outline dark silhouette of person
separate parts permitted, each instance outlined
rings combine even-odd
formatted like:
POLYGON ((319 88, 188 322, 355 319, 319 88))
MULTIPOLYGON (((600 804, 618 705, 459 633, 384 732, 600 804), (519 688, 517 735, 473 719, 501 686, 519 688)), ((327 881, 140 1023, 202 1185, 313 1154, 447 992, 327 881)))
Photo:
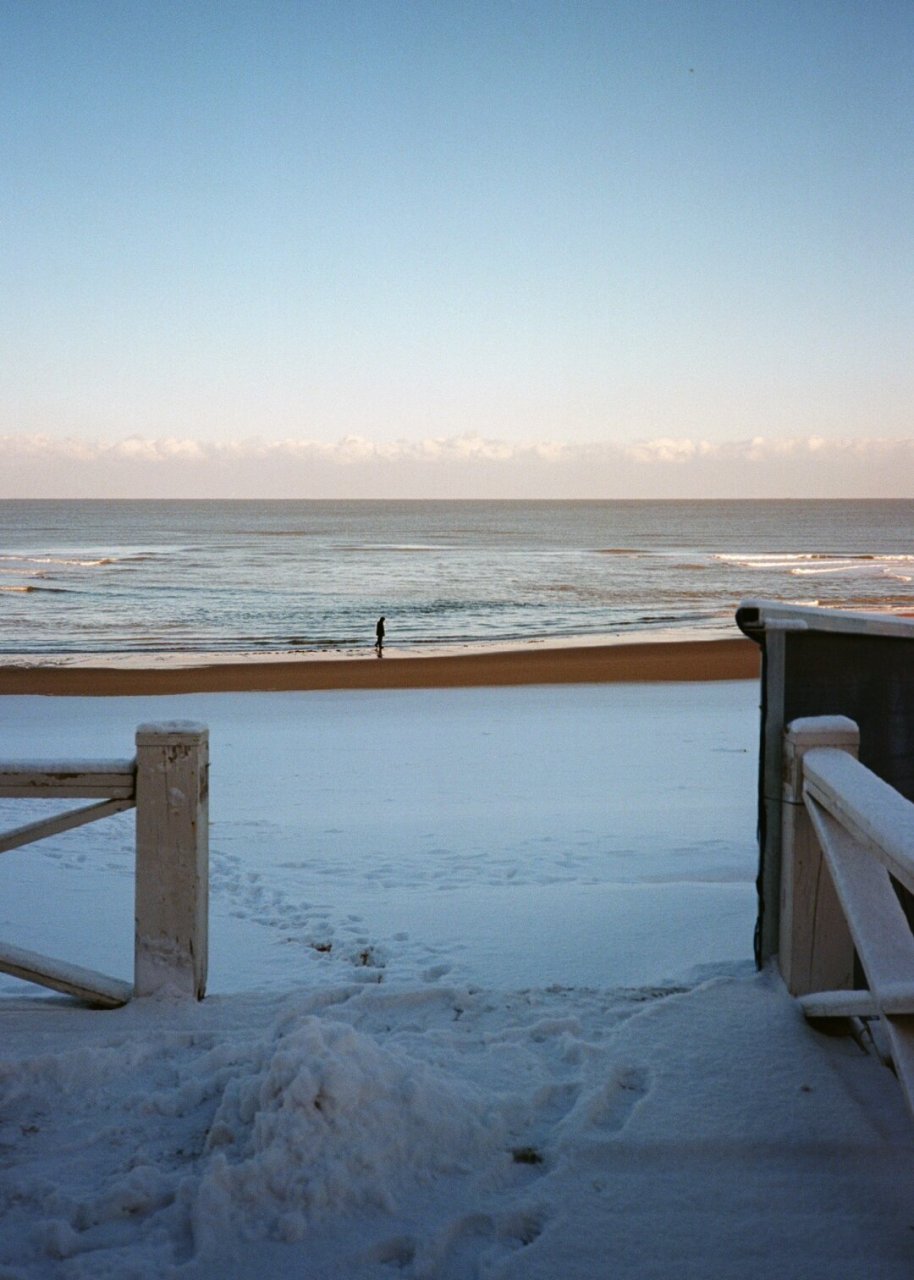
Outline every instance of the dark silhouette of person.
POLYGON ((385 635, 385 617, 382 615, 379 619, 376 626, 376 648, 378 658, 382 657, 384 637, 385 635))

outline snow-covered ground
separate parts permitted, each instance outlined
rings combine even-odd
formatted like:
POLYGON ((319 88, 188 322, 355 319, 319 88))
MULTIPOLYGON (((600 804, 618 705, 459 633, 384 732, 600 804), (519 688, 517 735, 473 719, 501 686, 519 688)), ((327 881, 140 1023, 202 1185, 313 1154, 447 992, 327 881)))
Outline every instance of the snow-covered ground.
MULTIPOLYGON (((211 764, 211 954, 209 990, 214 993, 322 982, 349 959, 387 982, 445 976, 494 987, 577 985, 610 987, 689 979, 698 966, 749 958, 754 917, 757 690, 751 682, 654 686, 590 686, 99 699, 8 698, 0 700, 3 757, 130 757, 137 723, 184 717, 209 725, 211 764)), ((133 814, 128 814, 4 856, 0 866, 0 938, 130 978, 132 966, 133 814)), ((6 826, 25 820, 30 805, 8 800, 0 811, 6 826)), ((0 991, 16 992, 22 985, 0 978, 0 991)))
MULTIPOLYGON (((756 975, 750 962, 754 900, 758 687, 744 683, 102 699, 0 698, 3 758, 131 756, 137 723, 182 717, 211 727, 211 993, 202 1005, 142 1001, 112 1013, 91 1012, 9 978, 0 978, 0 1276, 253 1278, 516 1277, 910 1277, 914 1272, 914 1132, 891 1074, 855 1043, 810 1031, 773 974, 756 975)), ((0 861, 0 938, 129 978, 132 964, 132 814, 6 854, 0 861)), ((3 801, 0 826, 24 822, 29 805, 3 801)))

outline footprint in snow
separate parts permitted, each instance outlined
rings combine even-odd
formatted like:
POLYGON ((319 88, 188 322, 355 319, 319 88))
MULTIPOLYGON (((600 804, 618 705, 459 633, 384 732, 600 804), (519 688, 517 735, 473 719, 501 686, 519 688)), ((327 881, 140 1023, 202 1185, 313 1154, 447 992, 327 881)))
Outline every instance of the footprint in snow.
POLYGON ((489 1273, 490 1268, 509 1255, 532 1244, 542 1232, 546 1215, 536 1211, 520 1211, 498 1216, 481 1213, 464 1214, 442 1227, 426 1244, 409 1237, 395 1237, 374 1247, 364 1260, 387 1266, 417 1280, 423 1277, 433 1277, 437 1280, 462 1280, 466 1277, 489 1273))
POLYGON ((621 1130, 627 1123, 640 1100, 649 1092, 651 1080, 649 1072, 644 1067, 630 1065, 617 1067, 606 1084, 594 1093, 589 1094, 582 1098, 578 1112, 583 1111, 583 1117, 588 1127, 604 1132, 615 1132, 621 1130))

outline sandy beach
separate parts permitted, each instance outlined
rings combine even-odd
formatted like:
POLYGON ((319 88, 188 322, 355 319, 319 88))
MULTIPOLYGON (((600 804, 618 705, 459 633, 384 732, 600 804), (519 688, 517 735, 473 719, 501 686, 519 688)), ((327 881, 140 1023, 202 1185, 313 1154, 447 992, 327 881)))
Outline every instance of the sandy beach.
POLYGON ((474 687, 590 683, 652 683, 678 681, 712 681, 756 678, 759 671, 759 650, 744 637, 590 645, 529 647, 521 649, 476 649, 470 652, 425 655, 392 653, 379 660, 373 653, 362 656, 210 656, 188 659, 134 657, 127 662, 70 659, 66 661, 37 659, 34 664, 10 663, 0 666, 0 695, 34 694, 60 696, 141 696, 198 693, 474 687))

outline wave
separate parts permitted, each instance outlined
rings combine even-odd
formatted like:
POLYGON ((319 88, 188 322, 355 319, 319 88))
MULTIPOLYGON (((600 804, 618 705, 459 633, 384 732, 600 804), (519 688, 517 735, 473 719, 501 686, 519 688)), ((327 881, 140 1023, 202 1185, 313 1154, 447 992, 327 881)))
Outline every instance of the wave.
POLYGON ((746 566, 775 567, 782 566, 839 562, 843 564, 897 563, 914 563, 914 554, 838 553, 820 553, 716 553, 713 558, 718 561, 746 566))
POLYGON ((662 612, 644 613, 636 617, 630 625, 636 626, 653 624, 657 625, 682 624, 690 624, 710 621, 715 615, 714 610, 700 611, 684 611, 675 612, 662 612))
POLYGON ((724 564, 756 572, 760 571, 779 572, 795 578, 828 578, 852 577, 864 578, 883 577, 906 583, 914 580, 914 555, 858 553, 843 555, 836 553, 796 553, 778 555, 774 554, 718 555, 713 558, 724 564))
POLYGON ((907 595, 883 595, 877 596, 849 595, 823 601, 819 600, 811 602, 816 605, 824 604, 828 607, 856 612, 860 611, 897 614, 909 614, 912 609, 912 598, 907 595))
MULTIPOLYGON (((850 572, 856 567, 850 562, 826 567, 793 567, 789 571, 792 576, 799 577, 809 577, 813 576, 820 577, 828 575, 838 575, 850 572)), ((909 583, 912 579, 912 574, 904 574, 883 565, 876 565, 877 570, 880 575, 909 583)))
POLYGON ((333 548, 338 551, 344 553, 434 553, 462 549, 448 544, 344 544, 333 548))
POLYGON ((44 555, 0 555, 0 564, 21 565, 37 564, 42 565, 54 565, 64 567, 83 567, 87 568, 111 565, 117 563, 117 558, 105 557, 93 559, 85 559, 44 555))
POLYGON ((250 529, 240 528, 232 530, 233 535, 240 537, 252 537, 257 539, 276 538, 312 538, 322 536, 324 530, 306 529, 250 529))

